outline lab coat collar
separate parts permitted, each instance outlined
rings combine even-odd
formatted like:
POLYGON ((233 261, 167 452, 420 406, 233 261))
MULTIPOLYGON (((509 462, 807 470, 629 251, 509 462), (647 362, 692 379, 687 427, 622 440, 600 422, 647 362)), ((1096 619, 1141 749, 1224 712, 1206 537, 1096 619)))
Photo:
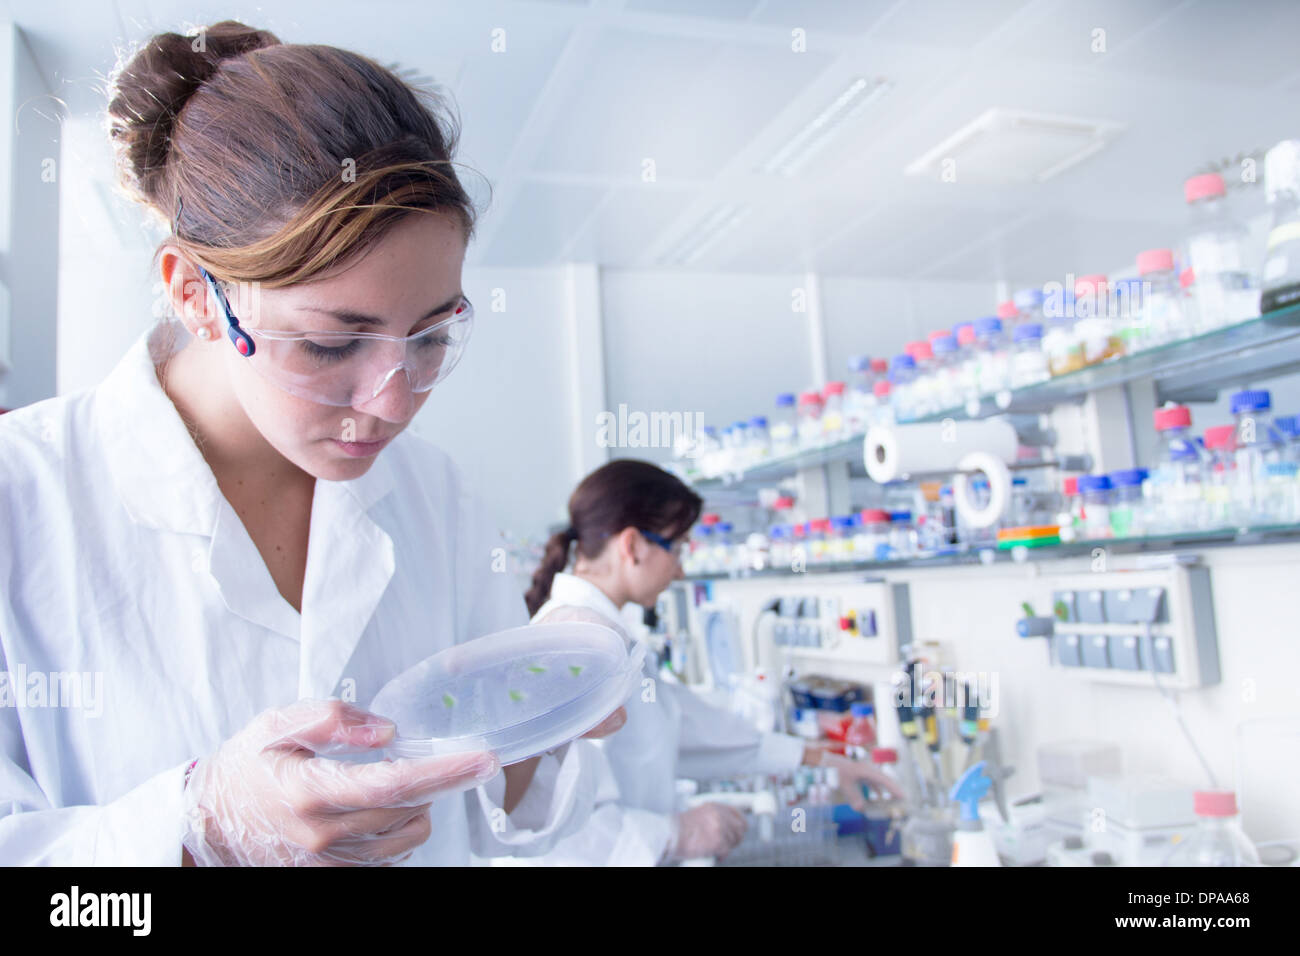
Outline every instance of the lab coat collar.
POLYGON ((621 611, 604 592, 595 585, 583 578, 566 572, 560 572, 555 575, 552 582, 549 600, 559 605, 587 607, 604 615, 622 627, 621 611))

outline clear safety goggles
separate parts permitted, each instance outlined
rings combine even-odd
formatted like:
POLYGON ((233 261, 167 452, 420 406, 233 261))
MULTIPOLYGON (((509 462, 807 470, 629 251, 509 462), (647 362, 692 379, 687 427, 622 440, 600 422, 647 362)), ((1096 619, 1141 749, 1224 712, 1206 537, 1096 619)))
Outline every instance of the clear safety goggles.
POLYGON ((374 399, 402 372, 406 375, 412 393, 427 392, 453 370, 462 356, 472 328, 473 306, 463 295, 447 318, 406 337, 374 333, 319 331, 297 332, 269 330, 241 326, 219 284, 202 266, 199 270, 218 304, 227 326, 227 337, 260 375, 281 389, 305 400, 335 406, 356 407, 374 399))

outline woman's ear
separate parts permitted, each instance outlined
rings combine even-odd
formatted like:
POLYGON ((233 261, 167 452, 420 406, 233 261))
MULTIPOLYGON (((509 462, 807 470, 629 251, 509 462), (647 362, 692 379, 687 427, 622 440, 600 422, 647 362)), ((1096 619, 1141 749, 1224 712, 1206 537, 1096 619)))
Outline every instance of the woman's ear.
POLYGON ((622 563, 633 565, 639 564, 643 539, 637 529, 630 527, 621 530, 616 539, 616 545, 622 563))
POLYGON ((160 258, 160 271, 171 313, 179 317, 191 333, 195 333, 198 327, 216 321, 216 314, 210 314, 211 303, 207 288, 196 266, 176 246, 165 246, 160 258))

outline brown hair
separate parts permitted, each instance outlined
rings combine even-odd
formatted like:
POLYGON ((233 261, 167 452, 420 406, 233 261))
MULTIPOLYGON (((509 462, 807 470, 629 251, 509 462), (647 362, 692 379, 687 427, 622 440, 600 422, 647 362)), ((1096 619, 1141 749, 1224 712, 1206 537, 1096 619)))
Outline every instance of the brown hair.
POLYGON ((576 488, 568 503, 570 526, 551 536, 525 599, 530 617, 549 599, 553 577, 568 565, 570 544, 577 542, 577 552, 589 558, 595 558, 605 549, 609 538, 629 527, 657 532, 665 528, 669 539, 685 534, 698 519, 703 503, 699 496, 672 474, 649 462, 631 459, 614 460, 589 474, 576 488))
POLYGON ((476 213, 452 166, 459 126, 435 94, 412 88, 389 70, 361 55, 330 46, 282 44, 273 34, 229 20, 202 29, 195 38, 167 32, 152 37, 114 76, 108 120, 123 186, 175 228, 169 239, 220 280, 263 283, 268 289, 303 282, 362 252, 399 219, 415 211, 439 211, 454 214, 469 241, 476 213))

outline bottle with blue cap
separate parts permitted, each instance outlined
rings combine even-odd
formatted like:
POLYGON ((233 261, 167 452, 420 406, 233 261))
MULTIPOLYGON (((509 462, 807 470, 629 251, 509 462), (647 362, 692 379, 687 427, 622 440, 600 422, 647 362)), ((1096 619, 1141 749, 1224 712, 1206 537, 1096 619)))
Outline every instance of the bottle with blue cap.
POLYGON ((903 422, 915 417, 915 403, 913 397, 913 387, 916 377, 916 363, 914 358, 907 354, 895 355, 891 362, 889 379, 890 385, 889 396, 896 420, 903 422))
POLYGON ((773 456, 783 456, 792 454, 797 450, 796 413, 795 408, 796 398, 793 393, 782 393, 776 396, 775 409, 770 425, 769 432, 773 456))
POLYGON ((975 319, 976 352, 978 357, 977 386, 979 395, 995 394, 1008 388, 1010 362, 1009 351, 1003 331, 1002 321, 994 315, 975 319))
POLYGON ((1270 393, 1266 390, 1247 389, 1233 394, 1230 400, 1230 407, 1235 420, 1234 433, 1234 452, 1236 483, 1233 494, 1233 510, 1240 522, 1267 522, 1269 517, 1263 503, 1267 464, 1281 461, 1281 445, 1272 423, 1270 393))
POLYGON ((1106 475, 1083 475, 1078 478, 1077 489, 1082 499, 1083 512, 1081 533, 1084 538, 1091 540, 1111 537, 1110 508, 1111 503, 1112 485, 1110 477, 1106 475))
POLYGON ((1141 536, 1146 533, 1148 524, 1146 507, 1143 495, 1143 485, 1148 477, 1148 471, 1142 467, 1113 471, 1109 476, 1112 487, 1112 493, 1109 513, 1112 536, 1120 538, 1141 536))
POLYGON ((986 761, 979 761, 970 767, 958 780, 950 792, 950 798, 958 804, 959 814, 953 836, 952 867, 998 867, 1002 865, 991 835, 984 826, 979 814, 978 804, 991 787, 992 781, 985 772, 986 761))

